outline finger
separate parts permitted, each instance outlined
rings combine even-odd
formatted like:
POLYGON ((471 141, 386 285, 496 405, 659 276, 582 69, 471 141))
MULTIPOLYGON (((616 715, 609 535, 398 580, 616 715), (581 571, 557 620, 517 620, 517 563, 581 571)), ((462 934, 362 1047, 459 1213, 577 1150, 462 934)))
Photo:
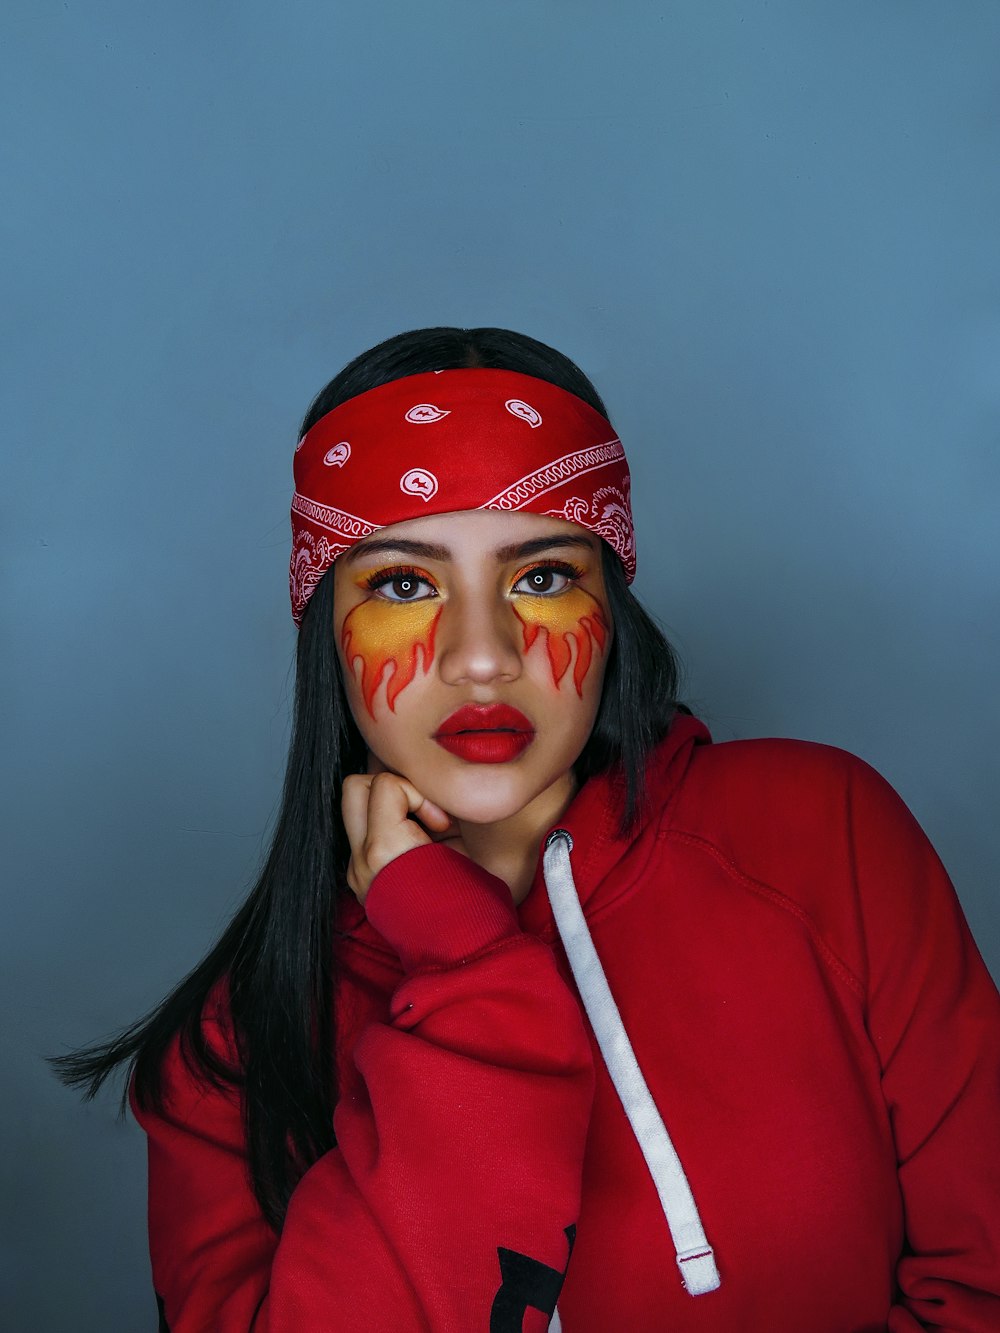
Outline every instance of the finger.
MULTIPOLYGON (((403 783, 408 785, 413 790, 409 793, 410 801, 407 812, 421 822, 439 830, 449 829, 453 823, 452 816, 441 806, 427 798, 407 779, 400 774, 394 774, 403 783), (414 810, 413 803, 419 796, 421 803, 414 810)), ((395 770, 387 770, 383 766, 373 770, 377 772, 390 772, 395 770)), ((375 763, 381 763, 376 758, 375 763)))
POLYGON ((342 785, 341 809, 342 817, 353 855, 360 855, 367 835, 368 821, 369 790, 373 779, 371 775, 361 774, 346 776, 342 785))
POLYGON ((373 833, 393 829, 405 820, 410 813, 417 814, 425 799, 414 785, 400 775, 384 771, 373 776, 369 787, 367 817, 370 842, 373 833))
POLYGON ((417 817, 424 823, 429 825, 440 833, 445 833, 453 828, 457 828, 457 823, 450 814, 441 807, 426 798, 417 813, 417 817))

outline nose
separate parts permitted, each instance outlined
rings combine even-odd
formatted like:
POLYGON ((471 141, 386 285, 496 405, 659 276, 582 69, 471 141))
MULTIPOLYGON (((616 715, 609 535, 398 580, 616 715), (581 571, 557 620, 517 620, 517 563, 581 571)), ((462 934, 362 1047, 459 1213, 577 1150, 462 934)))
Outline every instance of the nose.
POLYGON ((480 596, 458 596, 451 597, 442 609, 435 636, 439 675, 446 684, 487 683, 497 680, 516 680, 522 673, 523 633, 521 624, 508 602, 480 596))

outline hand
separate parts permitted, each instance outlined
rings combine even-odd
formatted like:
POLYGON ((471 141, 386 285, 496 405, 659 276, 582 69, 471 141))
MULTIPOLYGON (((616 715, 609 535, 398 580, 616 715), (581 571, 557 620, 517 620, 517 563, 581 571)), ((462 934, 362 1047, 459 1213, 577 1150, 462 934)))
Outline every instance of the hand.
POLYGON ((467 856, 456 821, 439 806, 425 798, 409 780, 386 769, 375 756, 370 756, 369 768, 374 772, 347 775, 342 787, 342 816, 351 847, 351 858, 347 872, 347 884, 363 905, 372 881, 379 870, 404 852, 429 843, 442 841, 467 856), (418 820, 429 827, 426 831, 418 820))

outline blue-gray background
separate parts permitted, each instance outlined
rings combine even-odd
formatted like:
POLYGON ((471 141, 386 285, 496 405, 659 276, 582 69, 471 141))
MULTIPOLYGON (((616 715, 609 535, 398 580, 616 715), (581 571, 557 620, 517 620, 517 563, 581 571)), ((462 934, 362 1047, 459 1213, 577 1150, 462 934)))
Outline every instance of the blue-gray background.
POLYGON ((356 352, 402 329, 439 323, 513 326, 567 351, 595 380, 632 458, 639 550, 637 592, 672 636, 688 666, 687 696, 721 739, 767 733, 812 738, 856 750, 894 782, 940 850, 993 974, 1000 975, 997 658, 1000 291, 1000 5, 969 1, 597 4, 595 0, 341 4, 7 3, 0 94, 5 109, 3 606, 4 906, 0 945, 3 1327, 17 1333, 153 1329, 145 1229, 144 1139, 134 1124, 116 1124, 110 1095, 86 1108, 51 1077, 41 1057, 107 1033, 147 1010, 208 948, 252 880, 277 803, 287 742, 293 635, 286 590, 291 453, 297 422, 314 392, 356 352))

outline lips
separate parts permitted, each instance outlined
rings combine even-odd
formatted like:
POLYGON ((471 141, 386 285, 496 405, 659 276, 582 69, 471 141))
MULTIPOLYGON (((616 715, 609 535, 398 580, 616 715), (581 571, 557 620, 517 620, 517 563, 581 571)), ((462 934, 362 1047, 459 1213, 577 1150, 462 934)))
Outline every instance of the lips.
POLYGON ((471 732, 508 732, 533 734, 534 727, 527 717, 516 709, 504 703, 493 703, 485 705, 467 704, 452 714, 443 722, 434 736, 435 739, 471 732))
POLYGON ((487 705, 465 705, 446 719, 434 737, 438 744, 457 757, 467 762, 493 764, 507 763, 517 758, 534 740, 534 727, 522 713, 506 704, 495 703, 487 705))

